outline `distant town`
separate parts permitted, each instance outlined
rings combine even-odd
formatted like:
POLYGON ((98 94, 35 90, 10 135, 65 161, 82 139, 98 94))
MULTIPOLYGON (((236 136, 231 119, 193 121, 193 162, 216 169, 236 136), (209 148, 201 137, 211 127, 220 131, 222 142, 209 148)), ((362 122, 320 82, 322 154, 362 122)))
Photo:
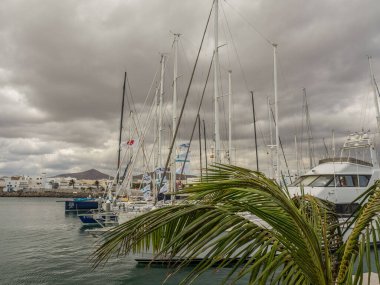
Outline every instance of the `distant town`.
POLYGON ((92 169, 87 171, 76 173, 61 174, 51 177, 47 176, 45 172, 40 175, 34 176, 17 175, 0 177, 0 192, 17 192, 21 191, 28 192, 55 191, 69 192, 82 191, 80 192, 96 190, 97 192, 105 190, 109 184, 113 182, 114 178, 95 169, 92 169))
MULTIPOLYGON (((95 169, 91 169, 83 172, 60 174, 52 177, 48 176, 44 172, 40 175, 34 176, 20 175, 4 176, 0 177, 0 193, 6 196, 16 196, 12 194, 26 194, 26 196, 43 196, 50 193, 48 196, 63 196, 61 195, 52 195, 53 193, 60 194, 79 194, 73 196, 87 196, 92 194, 99 195, 111 186, 114 181, 114 177, 103 173, 95 169)), ((142 192, 139 190, 143 179, 143 174, 133 176, 131 187, 133 187, 132 192, 135 195, 142 195, 142 192)), ((197 180, 195 175, 176 174, 177 185, 183 185, 197 180)))

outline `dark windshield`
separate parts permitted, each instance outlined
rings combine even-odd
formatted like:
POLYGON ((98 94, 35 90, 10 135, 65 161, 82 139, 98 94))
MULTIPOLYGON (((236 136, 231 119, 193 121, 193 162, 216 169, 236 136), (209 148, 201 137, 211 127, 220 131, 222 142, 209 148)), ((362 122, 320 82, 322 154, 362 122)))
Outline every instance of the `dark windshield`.
POLYGON ((366 187, 370 181, 371 175, 319 175, 321 176, 313 175, 306 175, 308 176, 303 176, 297 179, 297 180, 288 186, 293 187, 301 186, 319 187, 366 187))

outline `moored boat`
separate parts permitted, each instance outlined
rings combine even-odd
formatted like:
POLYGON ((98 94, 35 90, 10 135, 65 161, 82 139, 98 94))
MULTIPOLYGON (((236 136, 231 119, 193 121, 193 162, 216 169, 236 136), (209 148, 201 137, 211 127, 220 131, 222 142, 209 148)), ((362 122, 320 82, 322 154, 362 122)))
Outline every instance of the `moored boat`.
POLYGON ((349 135, 342 148, 340 156, 320 160, 318 165, 310 170, 304 175, 288 186, 288 191, 291 196, 300 195, 302 191, 306 194, 309 194, 335 203, 337 212, 344 214, 351 214, 359 204, 353 202, 380 178, 380 169, 373 141, 370 137, 368 133, 357 133, 349 135))
POLYGON ((93 209, 98 209, 99 205, 99 201, 97 199, 93 198, 73 198, 75 199, 65 201, 65 211, 87 211, 93 209))

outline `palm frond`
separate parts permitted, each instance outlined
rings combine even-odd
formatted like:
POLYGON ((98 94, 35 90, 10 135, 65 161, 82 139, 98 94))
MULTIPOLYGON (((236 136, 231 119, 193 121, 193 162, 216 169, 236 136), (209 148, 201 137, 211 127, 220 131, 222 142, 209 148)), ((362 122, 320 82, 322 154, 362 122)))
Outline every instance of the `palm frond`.
MULTIPOLYGON (((224 281, 234 282, 247 275, 251 284, 333 284, 338 278, 339 284, 361 282, 360 276, 363 271, 359 261, 358 278, 351 278, 354 260, 370 261, 368 254, 371 241, 380 237, 379 221, 374 218, 378 212, 380 196, 377 185, 363 197, 370 200, 352 218, 354 228, 345 244, 343 240, 343 233, 333 204, 308 195, 291 198, 277 183, 258 172, 235 166, 219 164, 209 168, 208 174, 202 182, 192 185, 179 193, 188 196, 182 204, 169 206, 152 211, 118 226, 107 233, 93 256, 94 266, 104 263, 111 257, 152 250, 156 259, 163 257, 178 260, 178 270, 188 265, 194 257, 203 257, 202 261, 189 273, 182 283, 190 283, 201 274, 213 267, 232 266, 224 281)), ((375 268, 380 268, 378 261, 375 268)))
MULTIPOLYGON (((349 276, 351 266, 353 262, 352 259, 357 257, 359 260, 359 264, 354 283, 359 282, 358 276, 362 276, 361 266, 363 259, 366 258, 369 262, 371 258, 367 255, 371 254, 369 247, 371 241, 376 247, 379 240, 375 233, 379 231, 378 215, 380 211, 380 183, 378 180, 374 185, 367 190, 363 195, 369 200, 361 202, 362 207, 357 211, 350 224, 354 226, 349 228, 346 231, 353 229, 351 233, 350 233, 344 246, 343 254, 339 269, 339 274, 337 280, 337 284, 345 284, 349 276)), ((376 261, 376 268, 380 267, 378 259, 376 261)))

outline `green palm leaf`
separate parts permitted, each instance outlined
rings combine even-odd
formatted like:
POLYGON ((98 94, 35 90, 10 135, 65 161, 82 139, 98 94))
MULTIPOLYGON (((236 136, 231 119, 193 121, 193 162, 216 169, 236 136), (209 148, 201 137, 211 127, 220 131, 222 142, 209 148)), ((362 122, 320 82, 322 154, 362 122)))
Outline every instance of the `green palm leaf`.
MULTIPOLYGON (((203 259, 182 282, 190 283, 201 274, 215 266, 219 268, 232 265, 223 282, 234 282, 247 275, 250 284, 334 284, 336 279, 340 285, 346 282, 360 282, 360 276, 364 267, 359 263, 356 279, 352 280, 353 264, 356 260, 369 260, 370 240, 377 239, 379 232, 379 220, 373 220, 379 210, 379 196, 374 187, 365 193, 370 201, 349 219, 354 228, 345 244, 338 217, 331 203, 306 195, 291 199, 279 185, 258 172, 230 165, 216 165, 209 169, 208 176, 201 182, 187 188, 179 193, 187 196, 183 203, 154 210, 118 226, 108 232, 93 255, 94 267, 106 261, 111 257, 153 250, 156 259, 163 257, 179 260, 177 266, 178 270, 189 264, 193 258, 202 257, 203 259)), ((380 267, 377 261, 376 268, 380 267)))

